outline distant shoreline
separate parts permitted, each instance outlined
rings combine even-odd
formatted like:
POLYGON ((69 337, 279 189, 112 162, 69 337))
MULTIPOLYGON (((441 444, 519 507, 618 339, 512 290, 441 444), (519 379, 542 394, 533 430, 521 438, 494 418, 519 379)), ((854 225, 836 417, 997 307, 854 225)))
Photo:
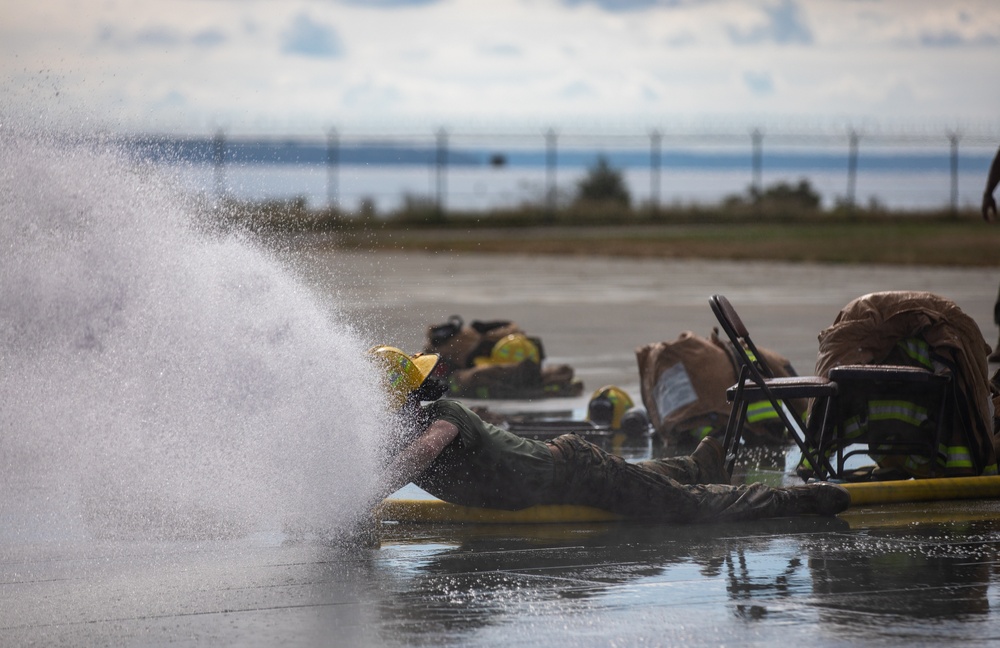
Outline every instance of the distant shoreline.
MULTIPOLYGON (((333 150, 326 142, 290 137, 285 139, 243 138, 216 139, 211 137, 139 137, 128 140, 127 147, 138 157, 157 163, 184 163, 259 166, 272 165, 345 166, 404 166, 491 167, 546 168, 553 153, 559 167, 565 169, 581 169, 591 166, 598 155, 605 156, 614 167, 625 169, 649 169, 651 164, 649 145, 637 137, 632 145, 616 144, 614 140, 581 146, 567 146, 548 152, 540 135, 534 144, 512 143, 499 136, 492 145, 454 146, 441 150, 432 141, 424 143, 373 139, 339 143, 333 150)), ((948 141, 943 135, 937 143, 909 144, 871 144, 860 149, 856 160, 858 172, 948 172, 951 162, 948 141)), ((692 143, 663 148, 657 157, 660 171, 676 170, 714 171, 750 169, 752 162, 749 141, 734 137, 720 147, 716 142, 692 143)), ((846 145, 825 143, 769 144, 760 150, 762 166, 770 171, 843 171, 846 175, 849 155, 846 145)), ((962 169, 987 169, 995 151, 992 146, 971 144, 957 151, 957 162, 962 169)))

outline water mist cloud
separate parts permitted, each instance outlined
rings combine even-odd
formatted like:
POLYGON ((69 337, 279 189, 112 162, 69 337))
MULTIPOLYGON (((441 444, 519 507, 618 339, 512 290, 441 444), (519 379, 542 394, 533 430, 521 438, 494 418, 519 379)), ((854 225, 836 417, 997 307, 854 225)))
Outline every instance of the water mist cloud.
POLYGON ((5 500, 0 509, 9 533, 57 520, 63 532, 115 537, 200 536, 278 527, 289 516, 316 528, 332 529, 351 516, 373 484, 382 406, 363 355, 366 344, 348 323, 321 307, 290 273, 256 246, 236 236, 209 237, 197 232, 170 182, 134 164, 112 146, 55 144, 50 138, 16 136, 0 131, 0 235, 7 249, 0 259, 0 421, 5 500))

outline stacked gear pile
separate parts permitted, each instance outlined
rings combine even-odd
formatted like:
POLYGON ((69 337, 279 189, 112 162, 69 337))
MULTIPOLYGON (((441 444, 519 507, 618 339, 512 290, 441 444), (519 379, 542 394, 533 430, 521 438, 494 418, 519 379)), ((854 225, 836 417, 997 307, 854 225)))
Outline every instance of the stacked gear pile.
POLYGON ((428 327, 425 353, 439 354, 442 358, 433 375, 447 381, 451 396, 484 399, 532 399, 548 397, 571 397, 580 395, 583 388, 582 382, 574 377, 574 370, 568 365, 543 365, 545 357, 541 339, 527 335, 515 322, 503 320, 491 321, 472 321, 467 326, 459 315, 453 315, 445 323, 428 327))
MULTIPOLYGON (((707 435, 723 439, 731 408, 726 399, 726 390, 735 383, 739 375, 740 361, 730 342, 720 340, 715 328, 708 339, 686 330, 673 342, 659 342, 635 349, 640 376, 641 396, 654 429, 668 447, 691 448, 707 435)), ((785 446, 789 440, 788 434, 770 403, 765 400, 750 404, 743 437, 746 445, 785 446)), ((758 349, 775 377, 797 375, 787 358, 767 349, 758 349)), ((799 411, 805 411, 806 403, 797 401, 792 404, 799 411)))
MULTIPOLYGON (((842 309, 831 326, 820 333, 816 375, 826 376, 833 367, 855 364, 886 364, 915 366, 952 377, 947 409, 953 419, 945 422, 944 465, 929 465, 919 457, 878 456, 876 451, 871 455, 883 469, 897 469, 915 477, 997 475, 997 461, 1000 445, 986 360, 989 349, 977 324, 952 301, 927 292, 891 291, 865 295, 852 301, 842 309)), ((930 405, 896 397, 887 408, 873 397, 863 402, 854 422, 860 425, 894 426, 892 433, 906 436, 908 427, 920 427, 922 418, 941 414, 930 411, 930 405)))

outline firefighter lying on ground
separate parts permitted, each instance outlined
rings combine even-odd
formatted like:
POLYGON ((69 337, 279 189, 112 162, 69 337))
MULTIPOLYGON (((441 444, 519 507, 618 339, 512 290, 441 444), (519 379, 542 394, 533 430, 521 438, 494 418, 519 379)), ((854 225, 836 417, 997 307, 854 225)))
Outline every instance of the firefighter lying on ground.
POLYGON ((516 510, 540 504, 568 504, 592 506, 633 519, 678 523, 745 520, 814 514, 835 515, 850 506, 849 491, 834 484, 818 483, 779 489, 760 484, 733 486, 724 465, 723 449, 716 439, 706 439, 688 456, 629 463, 570 433, 546 442, 523 438, 485 422, 456 400, 439 399, 444 390, 427 380, 439 359, 433 354, 410 356, 395 347, 381 346, 369 351, 373 362, 382 375, 391 406, 396 408, 401 430, 398 448, 389 459, 380 499, 411 482, 444 501, 465 506, 516 510))

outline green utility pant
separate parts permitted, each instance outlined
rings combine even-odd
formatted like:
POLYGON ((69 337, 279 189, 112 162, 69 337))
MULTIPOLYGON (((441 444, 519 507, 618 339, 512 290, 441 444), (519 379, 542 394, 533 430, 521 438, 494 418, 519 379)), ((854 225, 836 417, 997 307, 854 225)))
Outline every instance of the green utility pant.
POLYGON ((555 493, 553 504, 568 504, 592 506, 631 518, 670 522, 737 521, 783 516, 800 512, 792 493, 760 484, 733 486, 717 484, 697 484, 698 466, 692 457, 680 457, 630 463, 573 434, 566 434, 549 442, 558 449, 561 457, 555 464, 555 493))

